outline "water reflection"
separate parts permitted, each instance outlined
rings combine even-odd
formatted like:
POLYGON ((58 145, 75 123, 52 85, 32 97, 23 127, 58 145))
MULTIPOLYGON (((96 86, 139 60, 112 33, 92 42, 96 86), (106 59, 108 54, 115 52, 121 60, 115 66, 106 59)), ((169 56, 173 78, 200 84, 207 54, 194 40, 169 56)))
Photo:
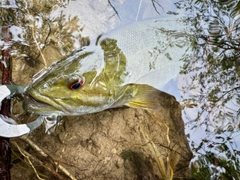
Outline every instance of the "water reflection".
POLYGON ((239 29, 239 10, 238 1, 182 1, 176 2, 177 8, 185 9, 189 14, 189 22, 195 26, 196 30, 196 34, 195 41, 193 45, 197 59, 185 59, 186 65, 183 71, 188 74, 185 82, 187 86, 182 87, 183 97, 184 101, 193 107, 185 109, 185 117, 192 147, 195 152, 201 158, 194 164, 196 168, 195 174, 198 179, 211 179, 228 178, 230 172, 236 180, 239 176, 239 155, 240 145, 236 138, 239 137, 239 120, 237 112, 239 108, 239 29))
MULTIPOLYGON (((239 21, 240 21, 238 0, 228 1, 221 0, 215 1, 184 0, 176 1, 168 1, 161 3, 158 1, 106 1, 102 4, 97 1, 88 1, 74 2, 54 0, 50 1, 19 1, 16 5, 15 1, 9 1, 12 9, 2 9, 1 14, 3 21, 0 22, 2 26, 12 24, 11 29, 13 42, 12 46, 15 63, 13 76, 16 82, 22 82, 21 85, 27 85, 31 80, 31 76, 37 72, 36 67, 43 68, 50 65, 55 61, 60 59, 80 47, 89 43, 88 35, 92 38, 117 26, 138 20, 158 17, 167 14, 173 14, 184 13, 188 17, 188 21, 193 27, 192 31, 196 35, 192 43, 192 50, 195 54, 195 58, 186 55, 184 60, 185 64, 182 71, 184 75, 180 76, 179 81, 181 100, 185 108, 183 113, 189 138, 190 143, 196 155, 200 155, 199 161, 193 164, 196 169, 196 176, 200 179, 206 178, 205 173, 209 174, 208 179, 222 177, 226 174, 223 170, 225 167, 225 172, 230 171, 236 179, 239 175, 239 152, 240 154, 239 142, 235 139, 239 138, 238 130, 240 113, 237 113, 239 106, 239 54, 239 21), (68 6, 76 7, 75 11, 67 10, 68 6), (19 71, 24 71, 26 75, 19 76, 19 71), (153 2, 156 8, 152 9, 153 2), (47 61, 42 57, 47 56, 47 61), (226 163, 226 159, 231 160, 226 163), (93 22, 97 22, 93 26, 93 22)), ((152 64, 151 68, 156 65, 152 64)))

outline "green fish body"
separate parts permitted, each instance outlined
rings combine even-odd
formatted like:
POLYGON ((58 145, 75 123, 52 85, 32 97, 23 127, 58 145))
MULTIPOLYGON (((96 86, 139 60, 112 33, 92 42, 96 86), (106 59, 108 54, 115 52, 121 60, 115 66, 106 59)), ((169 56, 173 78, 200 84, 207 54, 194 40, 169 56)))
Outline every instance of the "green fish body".
POLYGON ((29 86, 26 90, 26 99, 23 105, 27 111, 43 115, 79 115, 97 112, 107 109, 125 105, 130 107, 153 108, 157 108, 156 98, 155 95, 165 84, 179 73, 182 63, 181 59, 188 54, 190 43, 189 27, 183 21, 170 18, 161 18, 163 19, 136 22, 101 35, 90 43, 90 46, 85 47, 75 52, 70 56, 65 59, 59 61, 53 65, 29 86))

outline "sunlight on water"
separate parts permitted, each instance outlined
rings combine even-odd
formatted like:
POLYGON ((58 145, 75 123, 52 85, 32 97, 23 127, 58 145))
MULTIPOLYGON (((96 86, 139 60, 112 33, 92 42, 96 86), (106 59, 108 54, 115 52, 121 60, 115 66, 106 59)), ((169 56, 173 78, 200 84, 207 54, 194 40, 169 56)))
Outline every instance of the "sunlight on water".
MULTIPOLYGON (((240 19, 238 1, 226 1, 220 0, 216 1, 182 0, 166 1, 128 0, 110 1, 111 5, 106 1, 90 1, 86 0, 78 1, 21 1, 16 4, 13 0, 8 2, 2 1, 0 5, 3 16, 14 24, 10 29, 12 36, 12 55, 14 60, 13 75, 14 82, 18 82, 22 85, 27 85, 31 82, 34 75, 46 66, 50 66, 54 62, 68 55, 75 50, 89 44, 90 40, 105 32, 120 26, 137 21, 179 14, 187 18, 186 23, 191 24, 190 34, 194 35, 190 41, 191 45, 187 48, 192 51, 193 55, 187 55, 182 58, 184 64, 182 68, 182 74, 167 83, 163 90, 169 93, 175 95, 184 108, 182 113, 185 124, 185 131, 192 149, 195 155, 193 166, 197 178, 204 178, 203 173, 209 174, 208 179, 221 178, 228 168, 220 162, 231 161, 228 165, 232 167, 231 171, 240 171, 239 165, 240 145, 239 139, 240 115, 239 78, 240 74, 239 25, 240 19), (18 16, 14 16, 12 11, 7 8, 18 8, 18 16), (24 72, 20 77, 18 72, 24 72)), ((152 62, 151 67, 157 65, 152 62)), ((7 25, 1 22, 1 26, 7 25)), ((4 41, 0 41, 1 46, 4 41)))

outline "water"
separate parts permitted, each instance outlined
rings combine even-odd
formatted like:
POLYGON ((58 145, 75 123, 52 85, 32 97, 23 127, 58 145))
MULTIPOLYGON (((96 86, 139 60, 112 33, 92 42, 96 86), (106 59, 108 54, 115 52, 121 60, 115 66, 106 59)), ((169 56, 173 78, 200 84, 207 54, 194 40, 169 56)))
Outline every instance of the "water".
POLYGON ((195 174, 198 179, 217 179, 225 177, 226 179, 231 178, 228 171, 234 174, 233 178, 238 179, 239 163, 239 151, 240 147, 239 140, 239 117, 237 112, 239 108, 239 74, 238 67, 239 55, 238 51, 239 45, 238 41, 239 35, 239 11, 237 5, 237 1, 218 2, 208 1, 194 1, 190 3, 187 1, 180 1, 178 4, 179 8, 183 8, 192 13, 188 20, 195 25, 196 31, 196 36, 194 48, 197 59, 194 61, 190 59, 186 61, 188 65, 185 70, 188 74, 186 84, 182 89, 182 97, 185 102, 189 101, 193 105, 197 105, 190 108, 185 108, 183 115, 186 125, 186 133, 189 134, 189 139, 192 149, 199 160, 198 169, 195 174))
POLYGON ((55 61, 69 54, 74 50, 88 44, 90 40, 104 32, 132 22, 177 14, 187 17, 187 23, 191 24, 194 37, 191 48, 194 53, 194 58, 190 56, 184 59, 185 64, 180 75, 165 86, 166 91, 176 96, 184 107, 182 112, 189 143, 196 157, 192 160, 195 171, 195 176, 199 179, 217 179, 224 176, 229 177, 227 170, 232 166, 230 170, 236 180, 238 176, 240 147, 239 136, 239 125, 240 121, 239 114, 239 67, 239 47, 239 23, 240 19, 238 1, 190 1, 186 0, 174 1, 127 0, 107 1, 90 0, 72 1, 61 1, 54 0, 41 2, 29 1, 23 1, 16 3, 12 1, 2 1, 2 16, 6 19, 1 23, 2 27, 7 22, 14 25, 10 28, 12 35, 12 54, 14 59, 13 78, 15 82, 21 82, 21 85, 27 85, 39 70, 49 66, 55 61), (15 8, 19 7, 16 11, 3 8, 10 7, 15 8), (20 78, 19 71, 25 72, 20 78), (47 61, 41 52, 48 56, 47 61))

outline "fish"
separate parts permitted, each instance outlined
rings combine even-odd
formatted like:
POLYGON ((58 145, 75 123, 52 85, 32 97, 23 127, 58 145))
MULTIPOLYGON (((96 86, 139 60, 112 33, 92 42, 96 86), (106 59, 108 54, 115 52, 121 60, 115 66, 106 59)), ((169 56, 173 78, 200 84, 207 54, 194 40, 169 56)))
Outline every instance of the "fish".
MULTIPOLYGON (((167 83, 179 74, 180 68, 183 64, 182 60, 186 57, 191 56, 191 28, 182 17, 178 18, 174 17, 163 17, 161 18, 142 21, 129 24, 100 35, 91 41, 90 45, 75 51, 67 57, 56 62, 24 89, 24 95, 23 110, 40 115, 35 121, 25 124, 9 124, 3 121, 4 117, 0 117, 0 136, 7 137, 16 137, 28 133, 36 128, 42 123, 45 116, 75 116, 99 112, 107 109, 125 106, 136 108, 158 110, 160 106, 157 98, 164 88, 167 83), (6 132, 7 127, 13 134, 6 132)), ((15 86, 14 88, 19 89, 15 86)))
POLYGON ((55 63, 26 89, 24 107, 26 111, 42 115, 50 115, 69 116, 80 115, 98 112, 108 109, 117 107, 126 106, 137 108, 157 108, 157 104, 155 95, 171 79, 178 74, 183 63, 180 59, 189 54, 188 52, 190 44, 189 28, 182 19, 166 18, 136 22, 98 36, 97 38, 91 41, 90 45, 74 52, 68 57, 55 63))

